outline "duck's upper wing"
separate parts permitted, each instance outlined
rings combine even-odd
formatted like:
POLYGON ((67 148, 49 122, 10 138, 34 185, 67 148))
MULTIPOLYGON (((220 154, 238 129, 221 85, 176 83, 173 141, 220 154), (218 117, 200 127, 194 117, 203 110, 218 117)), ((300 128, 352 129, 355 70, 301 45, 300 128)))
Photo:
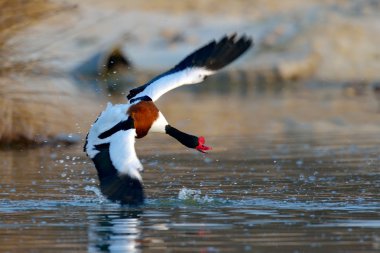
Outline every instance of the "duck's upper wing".
POLYGON ((208 76, 213 74, 220 69, 232 62, 245 52, 252 44, 252 40, 245 36, 237 37, 236 34, 224 37, 219 41, 213 41, 197 50, 189 55, 173 68, 166 72, 156 77, 144 85, 131 90, 127 96, 131 103, 138 98, 148 97, 154 101, 158 99, 163 94, 177 87, 188 84, 193 84, 201 82, 208 76))

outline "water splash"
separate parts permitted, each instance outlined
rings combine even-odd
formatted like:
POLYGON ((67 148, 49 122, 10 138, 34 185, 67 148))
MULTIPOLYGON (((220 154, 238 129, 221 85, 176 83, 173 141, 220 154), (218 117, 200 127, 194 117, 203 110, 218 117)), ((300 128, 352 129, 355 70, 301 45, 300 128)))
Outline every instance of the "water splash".
POLYGON ((101 203, 107 202, 108 201, 103 195, 100 191, 98 187, 92 186, 87 185, 84 189, 86 192, 90 192, 95 194, 96 196, 96 201, 100 202, 101 203))
POLYGON ((206 203, 214 202, 214 198, 210 197, 207 195, 202 196, 202 194, 201 190, 197 190, 189 189, 185 187, 184 187, 179 191, 178 195, 178 199, 181 200, 185 201, 187 203, 201 204, 206 203))

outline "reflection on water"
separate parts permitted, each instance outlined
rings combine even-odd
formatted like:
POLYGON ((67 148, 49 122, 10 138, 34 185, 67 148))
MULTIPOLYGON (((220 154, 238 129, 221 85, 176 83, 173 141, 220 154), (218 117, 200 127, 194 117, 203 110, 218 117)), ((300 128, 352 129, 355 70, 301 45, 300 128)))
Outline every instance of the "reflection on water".
POLYGON ((141 225, 141 218, 142 210, 121 210, 109 213, 102 213, 92 214, 88 216, 89 221, 88 238, 89 242, 88 247, 89 245, 88 251, 91 252, 103 251, 108 252, 140 252, 142 236, 141 225))
POLYGON ((167 140, 165 136, 155 136, 147 141, 138 143, 140 156, 145 166, 144 179, 148 201, 143 207, 133 209, 108 202, 99 194, 95 169, 82 152, 80 146, 68 147, 49 147, 12 151, 4 150, 0 152, 2 166, 0 181, 0 241, 3 252, 48 252, 52 250, 84 252, 245 252, 257 251, 274 252, 351 252, 355 251, 378 252, 380 248, 380 184, 379 161, 380 142, 370 135, 360 134, 334 136, 318 134, 313 136, 305 135, 283 135, 231 137, 227 144, 224 138, 215 136, 208 140, 216 148, 209 155, 205 155, 179 148, 174 142, 163 149, 159 149, 167 140))

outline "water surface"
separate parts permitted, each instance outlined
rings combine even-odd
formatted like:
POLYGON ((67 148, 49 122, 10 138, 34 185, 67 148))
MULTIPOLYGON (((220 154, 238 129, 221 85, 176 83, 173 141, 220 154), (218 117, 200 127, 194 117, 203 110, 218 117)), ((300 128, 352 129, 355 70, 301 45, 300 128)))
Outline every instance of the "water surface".
POLYGON ((2 168, 0 172, 0 240, 2 252, 211 252, 378 252, 380 248, 380 154, 380 142, 371 136, 363 134, 341 135, 291 135, 245 136, 225 138, 214 136, 207 140, 215 149, 207 155, 187 150, 174 142, 168 141, 166 137, 156 136, 137 143, 141 159, 145 165, 144 180, 147 198, 146 204, 138 208, 121 207, 117 204, 108 202, 99 194, 95 169, 81 150, 80 146, 65 147, 61 146, 19 150, 4 150, 0 152, 2 168))

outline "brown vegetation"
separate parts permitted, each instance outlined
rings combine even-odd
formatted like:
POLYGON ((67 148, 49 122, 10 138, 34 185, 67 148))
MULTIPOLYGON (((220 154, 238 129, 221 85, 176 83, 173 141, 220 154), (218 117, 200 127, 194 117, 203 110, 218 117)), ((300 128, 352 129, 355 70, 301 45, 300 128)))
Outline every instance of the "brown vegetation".
POLYGON ((0 0, 0 58, 5 59, 0 62, 0 76, 11 71, 17 72, 28 69, 28 64, 21 62, 14 62, 11 58, 14 48, 11 42, 9 42, 13 35, 26 27, 31 25, 37 21, 62 9, 62 7, 45 0, 33 0, 31 1, 15 0, 10 1, 6 0, 0 0))
POLYGON ((25 1, 19 0, 8 1, 0 0, 0 57, 3 61, 0 61, 0 143, 29 142, 43 142, 62 133, 73 133, 81 127, 73 123, 79 121, 87 106, 83 99, 80 106, 78 103, 80 96, 77 88, 65 78, 52 75, 52 71, 41 66, 38 58, 33 60, 18 53, 18 46, 11 40, 15 35, 24 29, 58 12, 65 10, 67 6, 58 5, 50 1, 42 0, 25 1), (80 111, 75 107, 81 106, 80 111))

